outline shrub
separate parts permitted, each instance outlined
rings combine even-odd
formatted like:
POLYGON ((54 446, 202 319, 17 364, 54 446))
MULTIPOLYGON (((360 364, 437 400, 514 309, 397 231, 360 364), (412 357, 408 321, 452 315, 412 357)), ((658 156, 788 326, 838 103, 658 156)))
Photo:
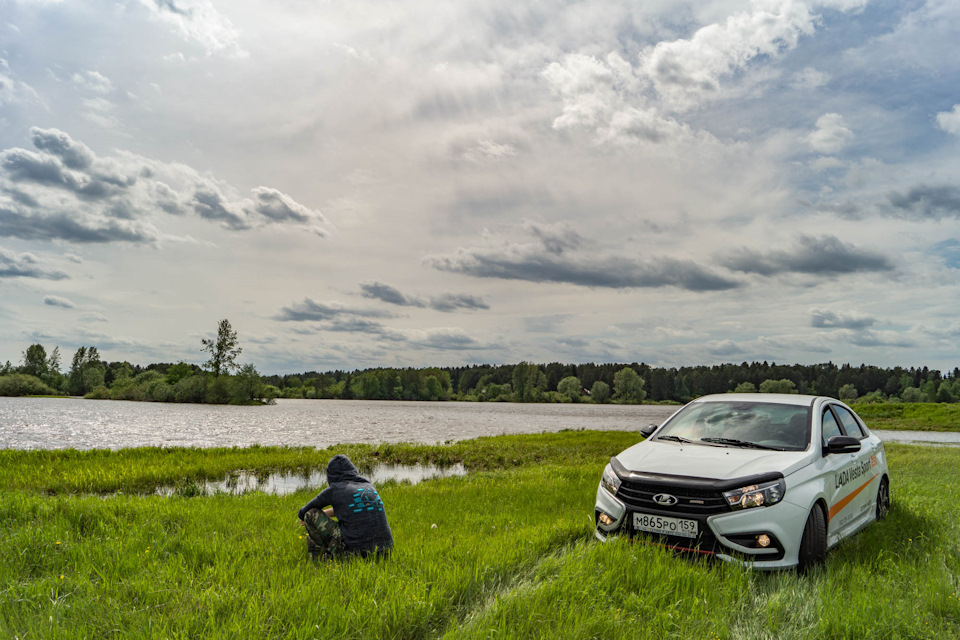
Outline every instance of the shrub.
POLYGON ((25 374, 12 373, 6 375, 0 376, 0 396, 48 395, 56 394, 56 391, 44 383, 38 378, 34 376, 25 374))

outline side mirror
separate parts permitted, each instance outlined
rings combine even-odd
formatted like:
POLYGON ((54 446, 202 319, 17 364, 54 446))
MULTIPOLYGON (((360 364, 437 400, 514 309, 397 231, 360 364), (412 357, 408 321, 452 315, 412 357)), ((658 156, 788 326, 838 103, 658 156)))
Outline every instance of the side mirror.
POLYGON ((660 426, 652 424, 641 428, 639 430, 640 435, 645 439, 649 438, 660 426))
POLYGON ((861 441, 855 438, 848 436, 837 435, 829 438, 827 442, 826 450, 825 454, 835 454, 854 453, 860 451, 861 447, 861 441))

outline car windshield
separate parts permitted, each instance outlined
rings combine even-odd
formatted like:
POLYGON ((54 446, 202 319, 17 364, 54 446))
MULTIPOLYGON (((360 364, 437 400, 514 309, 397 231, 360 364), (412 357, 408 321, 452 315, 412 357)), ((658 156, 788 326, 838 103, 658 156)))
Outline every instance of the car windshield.
POLYGON ((810 406, 754 402, 721 401, 696 403, 688 405, 673 417, 655 434, 654 439, 678 442, 689 441, 702 444, 796 451, 804 450, 808 446, 810 429, 810 406))

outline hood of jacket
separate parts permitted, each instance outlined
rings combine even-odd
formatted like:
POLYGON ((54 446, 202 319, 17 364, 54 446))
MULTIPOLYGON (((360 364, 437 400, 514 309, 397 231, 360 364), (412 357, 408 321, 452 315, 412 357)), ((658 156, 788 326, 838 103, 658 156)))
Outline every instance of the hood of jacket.
POLYGON ((368 483, 367 479, 359 475, 358 470, 348 457, 342 454, 337 454, 329 462, 326 470, 328 486, 338 482, 353 482, 368 483))

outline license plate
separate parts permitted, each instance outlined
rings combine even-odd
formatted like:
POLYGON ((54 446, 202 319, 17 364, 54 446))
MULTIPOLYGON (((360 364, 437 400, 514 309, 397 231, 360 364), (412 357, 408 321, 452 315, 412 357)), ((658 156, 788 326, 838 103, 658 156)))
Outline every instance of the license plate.
POLYGON ((690 538, 696 538, 698 534, 698 521, 689 519, 666 517, 655 515, 639 513, 634 513, 634 517, 633 522, 635 530, 644 531, 664 535, 678 536, 690 538))

